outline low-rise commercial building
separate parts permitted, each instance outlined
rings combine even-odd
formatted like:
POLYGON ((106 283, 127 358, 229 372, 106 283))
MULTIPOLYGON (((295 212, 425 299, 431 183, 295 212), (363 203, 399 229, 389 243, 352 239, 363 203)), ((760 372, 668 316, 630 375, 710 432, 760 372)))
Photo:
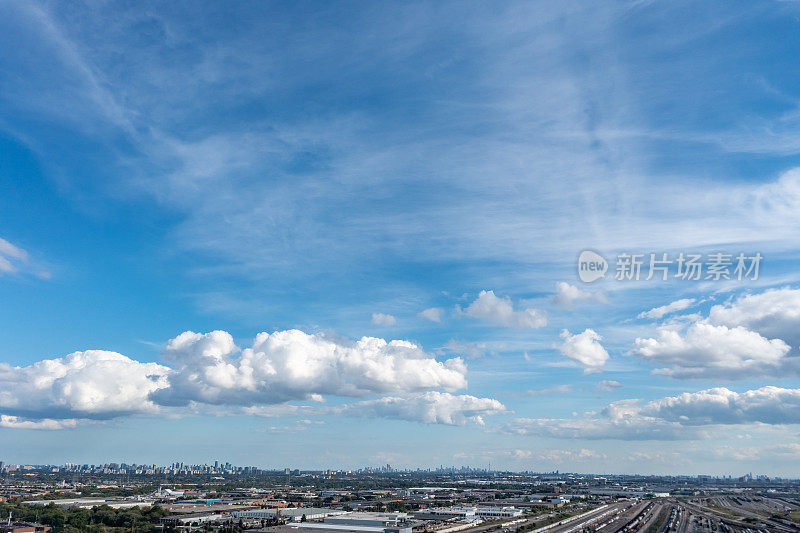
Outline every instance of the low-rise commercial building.
POLYGON ((476 510, 476 514, 483 519, 493 520, 507 518, 517 517, 522 515, 522 510, 514 507, 478 507, 476 510))
POLYGON ((439 520, 443 521, 448 520, 475 520, 477 516, 475 507, 462 506, 458 507, 442 507, 422 509, 414 513, 414 517, 421 520, 439 520))
POLYGON ((254 509, 234 512, 230 514, 237 518, 262 518, 266 519, 279 517, 283 517, 293 521, 302 521, 304 516, 306 520, 320 520, 324 518, 338 515, 347 514, 347 511, 327 508, 299 507, 295 508, 280 508, 254 509))
POLYGON ((327 517, 324 521, 327 524, 359 525, 364 526, 378 526, 383 527, 396 526, 402 522, 408 521, 409 515, 406 513, 402 513, 398 512, 394 513, 361 512, 349 512, 341 515, 327 517))
POLYGON ((47 533, 51 528, 51 526, 30 522, 8 521, 0 522, 0 533, 47 533))

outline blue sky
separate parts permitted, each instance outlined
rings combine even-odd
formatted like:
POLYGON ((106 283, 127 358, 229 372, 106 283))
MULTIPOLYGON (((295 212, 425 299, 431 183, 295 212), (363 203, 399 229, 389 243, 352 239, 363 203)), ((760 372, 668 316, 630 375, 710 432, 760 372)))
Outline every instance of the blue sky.
POLYGON ((0 3, 0 323, 0 437, 6 462, 214 461, 282 468, 467 465, 530 470, 736 474, 746 471, 799 476, 800 326, 800 137, 798 8, 794 2, 324 3, 54 3, 0 3), (614 258, 623 253, 763 254, 759 279, 615 281, 614 258), (578 280, 576 258, 586 248, 600 252, 612 264, 605 278, 590 284, 578 280))

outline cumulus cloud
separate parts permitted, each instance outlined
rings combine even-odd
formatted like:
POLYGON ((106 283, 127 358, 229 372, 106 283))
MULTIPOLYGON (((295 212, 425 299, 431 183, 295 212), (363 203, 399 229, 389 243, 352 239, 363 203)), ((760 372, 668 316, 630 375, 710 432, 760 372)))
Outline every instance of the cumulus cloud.
POLYGON ((423 400, 438 407, 437 421, 451 420, 443 423, 457 423, 503 407, 481 398, 451 396, 447 393, 466 387, 466 366, 461 358, 455 357, 441 362, 411 342, 367 337, 354 341, 294 330, 258 334, 250 348, 240 349, 228 332, 216 331, 204 334, 187 331, 168 342, 161 358, 170 366, 153 363, 141 363, 118 353, 99 350, 76 352, 62 358, 41 361, 21 368, 0 363, 0 427, 51 429, 73 426, 82 421, 108 419, 125 415, 154 413, 165 410, 172 414, 202 410, 214 414, 235 412, 259 416, 280 416, 297 412, 297 407, 286 403, 292 400, 323 402, 326 395, 356 397, 395 394, 414 399, 421 410, 423 400), (427 397, 412 395, 435 392, 427 397), (192 409, 180 411, 180 406, 192 409))
POLYGON ((437 323, 441 323, 444 312, 442 308, 433 307, 424 310, 420 312, 417 316, 428 320, 437 323))
POLYGON ((575 303, 591 301, 606 303, 607 299, 603 293, 584 291, 577 287, 566 282, 561 281, 556 283, 556 293, 553 299, 553 303, 562 307, 569 309, 573 307, 575 303))
POLYGON ((463 312, 469 317, 483 319, 508 327, 536 329, 547 325, 547 318, 543 311, 530 307, 515 311, 512 301, 509 297, 500 298, 491 291, 480 291, 478 298, 469 305, 463 312))
POLYGON ((79 421, 75 419, 62 419, 58 420, 54 419, 31 420, 9 415, 0 415, 0 427, 20 429, 55 430, 76 427, 79 421))
POLYGON ((653 308, 648 311, 645 311, 639 314, 637 318, 659 319, 668 314, 686 309, 692 306, 696 300, 692 298, 685 299, 680 299, 663 306, 653 308))
POLYGON ((392 326, 396 324, 396 319, 393 315, 381 313, 372 313, 372 323, 376 325, 387 326, 392 326))
POLYGON ((744 294, 732 302, 713 306, 709 311, 707 322, 714 325, 722 325, 730 327, 742 326, 769 338, 779 338, 796 347, 800 342, 800 290, 788 288, 767 290, 758 294, 744 294))
POLYGON ((168 368, 155 363, 142 363, 115 352, 96 350, 89 350, 70 354, 63 358, 44 360, 25 367, 14 367, 7 364, 0 364, 0 412, 9 417, 3 420, 7 427, 24 423, 26 419, 37 419, 45 423, 44 419, 104 419, 129 414, 153 412, 159 408, 150 398, 151 394, 168 386, 167 378, 168 368))
POLYGON ((582 333, 573 335, 566 329, 561 332, 560 336, 564 340, 562 344, 558 346, 559 351, 566 357, 577 361, 586 366, 588 370, 598 370, 603 366, 609 358, 609 355, 599 342, 603 338, 592 329, 587 329, 582 333))
POLYGON ((800 423, 800 390, 767 386, 761 388, 738 393, 725 388, 716 388, 658 399, 643 403, 639 400, 631 399, 611 403, 598 413, 588 413, 583 417, 568 419, 541 419, 519 418, 504 426, 504 431, 512 434, 542 436, 571 439, 671 440, 707 438, 714 427, 754 424, 784 425, 800 423))
POLYGON ((790 389, 771 386, 739 393, 723 388, 714 388, 693 393, 684 393, 678 396, 664 398, 650 402, 643 406, 642 413, 671 421, 677 421, 684 425, 737 424, 760 423, 778 425, 800 423, 800 389, 790 389))
POLYGON ((424 422, 429 424, 464 425, 469 421, 480 425, 484 425, 483 416, 503 413, 507 409, 500 401, 490 398, 481 398, 468 395, 456 395, 433 391, 406 397, 388 397, 360 402, 339 407, 334 410, 336 413, 353 416, 390 418, 403 420, 424 422))
POLYGON ((622 387, 622 385, 619 381, 611 380, 601 380, 596 387, 597 390, 603 392, 609 392, 615 389, 622 387))
POLYGON ((681 379, 698 378, 713 378, 740 379, 761 376, 785 377, 788 373, 797 374, 797 358, 787 357, 791 349, 783 340, 763 338, 759 333, 740 327, 717 326, 696 321, 684 331, 664 327, 659 328, 657 338, 637 338, 631 353, 655 365, 667 365, 659 368, 653 372, 681 379))
POLYGON ((456 390, 466 387, 466 366, 459 357, 440 362, 413 343, 399 340, 386 341, 378 338, 366 337, 354 342, 331 338, 321 334, 307 334, 297 329, 271 333, 260 333, 250 348, 239 351, 228 332, 217 331, 206 334, 185 332, 169 342, 163 356, 166 361, 174 365, 169 377, 170 386, 153 396, 160 402, 171 405, 184 405, 191 401, 213 404, 249 405, 279 403, 291 400, 313 400, 315 395, 355 396, 402 392, 418 392, 431 389, 456 390))
POLYGON ((758 294, 746 294, 723 304, 714 305, 706 318, 696 315, 680 323, 665 324, 658 328, 656 336, 651 338, 637 338, 631 353, 657 366, 654 372, 681 379, 695 378, 740 379, 759 377, 788 377, 800 374, 800 358, 791 349, 800 339, 800 290, 785 288, 768 290, 758 294))

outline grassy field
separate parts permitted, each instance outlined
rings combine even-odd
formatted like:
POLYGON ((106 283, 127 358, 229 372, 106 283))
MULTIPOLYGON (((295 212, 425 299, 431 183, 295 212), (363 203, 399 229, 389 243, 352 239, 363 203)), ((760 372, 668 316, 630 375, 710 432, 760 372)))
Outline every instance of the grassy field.
POLYGON ((724 516, 731 519, 739 520, 743 520, 744 516, 738 513, 734 513, 731 509, 723 507, 719 505, 709 503, 707 506, 708 508, 713 510, 720 515, 724 516))

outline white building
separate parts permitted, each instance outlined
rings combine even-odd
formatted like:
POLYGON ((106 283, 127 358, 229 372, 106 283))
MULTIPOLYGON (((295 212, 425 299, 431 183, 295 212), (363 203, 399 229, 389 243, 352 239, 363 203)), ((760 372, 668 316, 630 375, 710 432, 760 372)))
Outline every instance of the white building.
POLYGON ((325 524, 334 524, 353 525, 368 526, 393 527, 407 520, 409 516, 407 513, 399 513, 401 512, 389 513, 359 512, 350 512, 325 518, 325 524))
POLYGON ((305 515, 305 520, 321 520, 324 518, 347 513, 346 511, 326 508, 296 507, 298 508, 279 508, 257 509, 233 512, 231 515, 237 518, 262 518, 266 519, 273 518, 278 516, 287 518, 293 521, 301 521, 305 515))
POLYGON ((319 522, 304 522, 300 523, 293 523, 291 527, 299 530, 305 533, 398 533, 412 533, 412 527, 409 525, 389 526, 391 527, 343 524, 330 524, 319 522))
POLYGON ((460 506, 458 507, 440 507, 436 508, 422 509, 415 514, 415 518, 426 520, 450 520, 452 519, 470 521, 476 519, 476 507, 460 506))
POLYGON ((480 517, 487 520, 495 520, 499 519, 517 517, 522 515, 522 510, 514 507, 506 506, 508 507, 480 507, 476 509, 476 514, 480 517))

